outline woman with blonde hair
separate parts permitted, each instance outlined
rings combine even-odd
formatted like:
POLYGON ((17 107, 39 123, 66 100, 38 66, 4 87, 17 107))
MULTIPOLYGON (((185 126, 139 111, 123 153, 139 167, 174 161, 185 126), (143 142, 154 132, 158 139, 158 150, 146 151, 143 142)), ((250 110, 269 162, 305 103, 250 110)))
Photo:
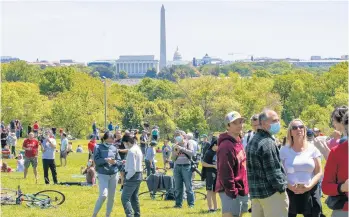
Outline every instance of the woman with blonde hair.
POLYGON ((306 128, 303 122, 299 119, 294 119, 289 125, 287 133, 287 144, 281 147, 280 153, 280 157, 283 163, 286 172, 288 184, 287 193, 289 197, 289 217, 295 217, 299 214, 302 214, 306 217, 310 217, 321 216, 321 212, 322 208, 321 203, 320 189, 318 185, 320 179, 322 175, 321 162, 321 154, 316 147, 308 143, 306 133, 306 128))

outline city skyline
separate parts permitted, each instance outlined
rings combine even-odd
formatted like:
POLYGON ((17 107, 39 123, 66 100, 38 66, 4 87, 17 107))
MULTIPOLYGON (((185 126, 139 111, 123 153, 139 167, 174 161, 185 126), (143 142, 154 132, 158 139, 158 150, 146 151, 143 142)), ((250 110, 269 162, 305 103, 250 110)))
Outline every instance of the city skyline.
MULTIPOLYGON (((233 58, 227 53, 239 53, 252 54, 257 57, 293 58, 308 59, 313 55, 317 55, 325 57, 338 57, 348 53, 348 2, 221 2, 217 3, 207 2, 153 2, 149 3, 139 2, 124 3, 118 2, 2 2, 2 23, 1 56, 14 56, 28 61, 43 60, 73 59, 77 61, 90 61, 98 59, 116 59, 121 55, 155 55, 156 60, 160 58, 160 20, 159 11, 163 3, 166 10, 167 59, 170 60, 178 45, 184 60, 190 60, 194 57, 201 58, 207 53, 211 56, 229 60, 233 58)), ((234 58, 244 58, 243 54, 234 58)))

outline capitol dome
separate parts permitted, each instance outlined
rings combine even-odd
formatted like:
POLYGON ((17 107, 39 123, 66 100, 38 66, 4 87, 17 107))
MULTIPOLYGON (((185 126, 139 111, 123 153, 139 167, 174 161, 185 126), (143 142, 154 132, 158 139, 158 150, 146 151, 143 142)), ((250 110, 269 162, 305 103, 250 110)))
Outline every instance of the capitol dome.
POLYGON ((177 48, 175 52, 173 57, 173 61, 178 61, 182 60, 182 57, 178 50, 178 45, 177 48))

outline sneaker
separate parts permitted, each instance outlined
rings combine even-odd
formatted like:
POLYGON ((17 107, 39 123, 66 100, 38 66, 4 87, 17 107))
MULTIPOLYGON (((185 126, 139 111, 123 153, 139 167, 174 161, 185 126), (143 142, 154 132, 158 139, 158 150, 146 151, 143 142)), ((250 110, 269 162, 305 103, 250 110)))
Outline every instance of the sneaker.
POLYGON ((178 205, 176 205, 172 208, 182 208, 182 206, 178 205))
POLYGON ((194 208, 194 205, 189 205, 190 210, 191 209, 194 208))

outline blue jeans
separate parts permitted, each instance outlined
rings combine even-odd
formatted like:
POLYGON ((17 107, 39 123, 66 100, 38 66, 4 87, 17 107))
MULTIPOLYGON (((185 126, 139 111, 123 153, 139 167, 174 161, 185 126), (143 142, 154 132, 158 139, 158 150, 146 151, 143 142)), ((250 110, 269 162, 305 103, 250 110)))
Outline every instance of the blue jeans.
POLYGON ((194 193, 192 187, 192 174, 191 167, 189 164, 185 165, 176 164, 174 167, 174 173, 173 171, 175 182, 175 186, 176 202, 176 206, 182 206, 183 198, 183 181, 186 189, 187 198, 187 202, 189 206, 194 206, 195 199, 194 197, 194 193))

